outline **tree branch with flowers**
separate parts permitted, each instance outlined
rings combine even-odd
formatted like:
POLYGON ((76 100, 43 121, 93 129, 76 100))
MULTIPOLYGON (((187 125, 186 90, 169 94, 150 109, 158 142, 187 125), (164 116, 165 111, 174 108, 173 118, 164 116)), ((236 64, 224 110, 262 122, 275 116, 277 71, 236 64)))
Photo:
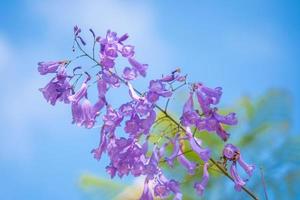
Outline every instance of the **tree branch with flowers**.
POLYGON ((154 199, 154 196, 163 199, 172 196, 177 200, 184 198, 180 188, 181 180, 169 179, 165 174, 161 164, 166 164, 171 169, 174 165, 175 160, 185 168, 187 174, 194 175, 197 168, 202 167, 203 175, 193 184, 195 191, 198 195, 203 195, 209 180, 209 172, 213 167, 234 182, 234 186, 237 191, 244 191, 253 199, 259 199, 245 186, 247 180, 241 177, 236 167, 240 166, 250 178, 255 167, 245 162, 239 148, 232 144, 225 144, 219 159, 214 159, 211 154, 212 149, 205 147, 205 141, 203 141, 194 134, 193 130, 215 133, 222 141, 226 142, 230 135, 225 129, 223 125, 232 126, 237 124, 237 119, 235 113, 224 115, 219 114, 217 107, 222 95, 222 87, 211 88, 199 82, 189 83, 186 76, 178 68, 158 79, 151 80, 146 91, 141 92, 134 88, 134 80, 141 77, 145 79, 149 66, 136 60, 134 46, 125 43, 129 36, 126 34, 119 36, 114 32, 108 30, 105 37, 98 37, 92 29, 89 30, 93 39, 91 55, 85 49, 86 43, 81 34, 81 28, 74 26, 74 37, 73 50, 76 55, 73 59, 60 61, 38 62, 38 70, 41 75, 55 75, 45 87, 40 89, 45 99, 52 105, 60 102, 71 105, 71 110, 74 124, 89 129, 95 127, 96 123, 101 122, 99 146, 93 149, 92 153, 95 159, 99 160, 105 152, 111 161, 106 167, 106 171, 112 178, 116 176, 123 177, 131 174, 135 177, 144 176, 144 190, 140 197, 141 200, 147 200, 154 199), (169 107, 170 98, 179 90, 187 90, 189 94, 182 108, 182 113, 179 119, 170 114, 169 107), (131 100, 123 103, 117 107, 112 106, 107 94, 120 86, 125 85, 131 100), (117 65, 116 61, 121 58, 126 59, 130 66, 122 68, 122 73, 118 74, 116 69, 117 65), (76 63, 80 59, 86 59, 94 63, 91 67, 78 67, 76 63), (155 127, 167 119, 170 124, 162 131, 156 131, 155 127), (97 99, 93 104, 88 96, 92 92, 97 93, 97 99), (193 161, 186 156, 190 153, 195 153, 199 160, 193 161), (160 99, 166 99, 165 105, 159 106, 160 99), (96 90, 92 91, 93 84, 97 86, 96 90), (195 100, 200 109, 196 109, 195 100), (166 147, 172 150, 166 152, 166 147), (154 142, 153 138, 158 138, 154 142), (104 110, 104 114, 100 113, 104 110))

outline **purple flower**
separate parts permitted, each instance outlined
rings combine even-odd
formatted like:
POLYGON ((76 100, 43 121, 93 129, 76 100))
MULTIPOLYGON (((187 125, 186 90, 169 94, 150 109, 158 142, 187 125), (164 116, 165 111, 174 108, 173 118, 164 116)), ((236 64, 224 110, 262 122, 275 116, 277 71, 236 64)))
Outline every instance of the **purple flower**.
POLYGON ((166 198, 170 195, 170 191, 168 187, 167 186, 167 185, 160 183, 159 183, 155 185, 154 188, 154 192, 155 196, 158 196, 160 198, 166 198))
POLYGON ((138 134, 140 130, 140 118, 137 116, 139 115, 133 114, 130 119, 125 122, 125 127, 124 129, 126 133, 130 133, 131 135, 138 136, 138 134))
POLYGON ((146 64, 142 64, 137 61, 133 58, 129 57, 128 60, 131 65, 133 68, 134 69, 142 76, 145 77, 146 75, 146 71, 148 67, 148 65, 146 64))
POLYGON ((248 164, 242 159, 242 155, 240 155, 238 161, 239 164, 245 171, 249 176, 252 176, 253 172, 255 168, 255 166, 250 164, 248 164))
POLYGON ((151 81, 150 82, 149 90, 152 92, 154 92, 163 97, 170 97, 172 94, 173 93, 165 88, 166 87, 164 83, 162 81, 158 80, 155 81, 153 80, 151 81))
POLYGON ((126 67, 125 67, 123 71, 123 75, 122 75, 124 79, 130 81, 130 80, 134 80, 137 76, 137 71, 132 68, 126 67))
POLYGON ((83 97, 87 95, 87 84, 88 83, 84 82, 81 87, 75 94, 68 97, 69 101, 71 102, 78 103, 83 97))
POLYGON ((104 81, 114 87, 120 87, 120 81, 116 74, 113 73, 107 70, 103 70, 102 77, 104 81))
POLYGON ((239 175, 237 171, 236 163, 238 162, 239 164, 245 171, 249 176, 249 177, 252 176, 253 170, 254 172, 255 167, 254 165, 250 165, 245 162, 242 158, 240 151, 237 147, 232 144, 226 144, 223 150, 223 157, 228 160, 232 162, 230 170, 231 175, 234 180, 235 184, 235 189, 240 192, 242 185, 243 187, 246 183, 239 175))
POLYGON ((171 142, 173 146, 173 150, 171 155, 170 156, 165 158, 165 159, 170 167, 173 167, 174 163, 174 159, 176 158, 179 153, 180 147, 179 139, 179 135, 178 133, 175 137, 170 140, 170 142, 171 142))
POLYGON ((208 114, 210 112, 211 108, 210 106, 213 104, 214 105, 218 104, 222 94, 222 89, 223 88, 219 87, 213 89, 206 87, 201 84, 198 84, 196 85, 197 91, 196 90, 198 101, 201 107, 204 114, 208 114))
POLYGON ((43 88, 41 88, 38 90, 42 92, 44 97, 47 101, 48 103, 49 101, 51 105, 55 105, 57 100, 62 101, 65 103, 69 103, 69 101, 68 97, 71 93, 71 86, 70 86, 68 81, 57 81, 54 79, 53 79, 43 88))
POLYGON ((87 128, 92 128, 94 125, 96 121, 96 117, 99 115, 99 111, 104 107, 105 103, 105 101, 100 99, 99 100, 95 105, 92 105, 90 101, 88 99, 84 98, 81 103, 79 102, 74 102, 72 103, 72 107, 73 123, 75 123, 79 126, 85 125, 84 126, 87 128))
POLYGON ((107 84, 103 79, 99 79, 97 83, 98 95, 99 98, 101 98, 105 97, 105 95, 107 91, 107 84))
POLYGON ((143 200, 152 200, 154 199, 151 192, 149 188, 148 182, 147 178, 144 183, 144 187, 143 192, 140 198, 138 199, 143 200))
POLYGON ((128 58, 134 56, 134 52, 135 54, 134 50, 134 46, 130 45, 124 45, 122 48, 121 53, 123 57, 127 57, 128 58))
POLYGON ((197 166, 197 164, 193 162, 188 160, 185 156, 180 147, 179 149, 179 153, 178 151, 177 159, 181 165, 185 167, 188 171, 189 174, 193 175, 195 174, 195 170, 197 166))
POLYGON ((209 179, 209 175, 208 170, 209 163, 206 162, 203 167, 203 176, 201 182, 195 182, 194 187, 198 195, 201 195, 199 196, 203 195, 203 193, 207 185, 209 179))
POLYGON ((134 110, 132 103, 124 103, 126 104, 122 104, 119 109, 119 112, 124 116, 131 116, 133 114, 134 110))
POLYGON ((198 120, 196 125, 199 130, 215 131, 221 139, 225 141, 228 139, 229 135, 230 134, 226 132, 222 124, 233 125, 237 124, 237 120, 235 116, 235 113, 231 113, 225 116, 222 116, 217 113, 217 109, 216 108, 211 111, 210 110, 210 114, 207 114, 204 119, 198 120))
POLYGON ((118 111, 114 110, 111 106, 107 106, 107 110, 106 115, 103 116, 103 120, 104 124, 103 127, 104 127, 106 131, 111 133, 114 132, 115 128, 118 126, 119 126, 123 119, 123 117, 118 111))
POLYGON ((235 146, 231 144, 226 144, 223 150, 223 155, 226 159, 235 161, 238 160, 239 156, 240 156, 240 152, 238 148, 235 146))
MULTIPOLYGON (((105 152, 107 147, 107 142, 106 133, 104 129, 104 127, 102 127, 100 135, 100 141, 99 146, 90 152, 94 154, 94 158, 98 160, 100 160, 103 152, 105 152)), ((112 173, 110 173, 113 178, 114 176, 116 171, 109 171, 112 173)), ((111 170, 116 168, 111 167, 106 169, 110 169, 111 170)))
POLYGON ((183 109, 183 113, 181 117, 181 122, 184 126, 188 126, 197 124, 200 119, 200 117, 198 113, 194 110, 193 96, 193 92, 190 92, 189 97, 185 104, 184 105, 183 109))
POLYGON ((230 173, 233 179, 235 184, 235 188, 237 191, 241 191, 241 189, 246 183, 239 175, 237 171, 236 164, 236 162, 233 162, 230 168, 230 173))
POLYGON ((186 129, 189 140, 191 147, 196 154, 205 162, 207 162, 210 158, 211 154, 210 149, 206 148, 202 148, 201 145, 201 141, 196 138, 194 138, 192 133, 190 127, 186 127, 186 129))
POLYGON ((166 76, 165 76, 161 79, 160 80, 160 81, 165 82, 170 82, 177 81, 182 82, 186 80, 186 76, 182 76, 178 75, 180 74, 180 68, 178 68, 175 70, 170 74, 166 76))
POLYGON ((52 61, 48 62, 39 62, 38 65, 38 70, 41 75, 45 75, 49 73, 53 73, 57 72, 57 70, 60 65, 63 65, 67 62, 63 61, 52 61))

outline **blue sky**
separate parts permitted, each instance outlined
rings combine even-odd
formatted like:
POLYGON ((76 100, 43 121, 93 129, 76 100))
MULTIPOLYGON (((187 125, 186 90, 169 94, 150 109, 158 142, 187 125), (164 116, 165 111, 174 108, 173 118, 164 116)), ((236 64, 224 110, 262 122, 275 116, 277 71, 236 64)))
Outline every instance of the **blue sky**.
POLYGON ((8 1, 0 0, 0 69, 1 75, 0 120, 1 124, 0 141, 0 196, 6 199, 79 199, 83 198, 77 184, 79 175, 86 171, 103 174, 105 165, 104 161, 97 163, 88 152, 98 144, 98 130, 94 129, 89 131, 72 126, 69 106, 60 105, 53 107, 46 103, 37 89, 45 84, 47 80, 37 74, 36 63, 42 60, 57 60, 71 55, 73 25, 77 24, 87 30, 92 27, 98 34, 104 34, 108 28, 121 33, 128 32, 131 37, 129 42, 136 45, 137 58, 149 64, 149 79, 165 74, 179 65, 192 81, 200 81, 212 86, 222 86, 224 91, 222 105, 230 105, 243 95, 247 95, 255 99, 271 88, 282 88, 288 90, 294 98, 293 133, 299 133, 300 129, 298 119, 300 112, 298 102, 300 102, 299 88, 300 22, 300 7, 298 1, 208 1, 154 1, 88 1, 28 0, 20 1, 14 0, 8 1))

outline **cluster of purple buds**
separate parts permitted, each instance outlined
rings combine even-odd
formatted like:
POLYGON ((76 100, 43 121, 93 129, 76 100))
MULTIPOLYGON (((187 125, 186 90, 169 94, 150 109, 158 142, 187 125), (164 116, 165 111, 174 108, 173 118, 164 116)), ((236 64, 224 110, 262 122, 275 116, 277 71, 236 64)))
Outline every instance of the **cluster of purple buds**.
MULTIPOLYGON (((148 65, 138 62, 135 58, 134 46, 125 43, 129 36, 125 34, 119 37, 116 33, 109 30, 104 38, 98 36, 90 29, 94 39, 94 43, 99 45, 98 59, 94 57, 95 51, 93 47, 93 55, 89 55, 81 46, 87 44, 80 35, 82 29, 74 26, 74 43, 81 54, 71 61, 40 62, 38 69, 41 75, 54 74, 54 76, 46 86, 40 90, 47 101, 54 105, 59 101, 70 104, 74 124, 92 129, 101 117, 100 141, 98 147, 92 150, 95 159, 100 160, 103 153, 107 153, 111 163, 106 167, 107 172, 111 177, 128 175, 145 176, 144 189, 140 199, 145 200, 154 199, 154 196, 161 198, 169 198, 173 193, 173 199, 178 200, 183 199, 180 190, 180 181, 166 178, 160 165, 161 161, 166 161, 169 167, 173 167, 175 160, 186 169, 187 173, 195 176, 196 168, 202 165, 203 169, 202 179, 193 184, 197 194, 202 195, 208 183, 209 177, 209 162, 211 158, 211 150, 203 146, 202 141, 193 135, 192 128, 196 128, 200 131, 216 132, 221 139, 226 141, 230 135, 223 129, 223 124, 230 125, 235 125, 237 121, 235 114, 231 113, 224 116, 218 113, 217 105, 222 95, 222 88, 209 88, 199 83, 191 84, 188 100, 184 103, 181 119, 177 124, 183 131, 178 130, 177 134, 170 137, 165 137, 166 141, 161 147, 156 143, 150 147, 149 140, 153 133, 151 131, 157 117, 157 108, 161 108, 157 104, 160 98, 170 99, 176 90, 173 86, 177 84, 186 85, 186 75, 182 75, 179 69, 174 70, 168 75, 163 76, 159 79, 150 81, 147 91, 141 93, 134 88, 133 81, 140 76, 145 77, 148 65), (115 108, 108 102, 107 93, 114 88, 119 87, 122 83, 127 87, 130 100, 115 108), (88 70, 76 73, 84 67, 76 66, 70 69, 75 61, 84 57, 88 58, 93 61, 98 69, 96 74, 92 74, 88 70), (187 141, 191 150, 197 154, 200 159, 199 163, 189 160, 183 150, 183 141, 187 141), (130 65, 124 67, 120 76, 116 71, 116 60, 120 57, 124 57, 130 65), (97 99, 93 104, 88 97, 89 90, 94 83, 97 84, 97 99), (194 109, 194 93, 196 95, 201 111, 194 109), (168 156, 165 150, 167 146, 171 146, 173 150, 168 156), (77 88, 77 83, 81 81, 81 87, 77 88), (120 127, 124 131, 117 131, 120 127)), ((245 163, 242 159, 238 149, 233 146, 226 145, 222 155, 228 160, 232 161, 231 174, 235 181, 237 190, 245 184, 236 171, 236 161, 251 175, 254 167, 245 163)))

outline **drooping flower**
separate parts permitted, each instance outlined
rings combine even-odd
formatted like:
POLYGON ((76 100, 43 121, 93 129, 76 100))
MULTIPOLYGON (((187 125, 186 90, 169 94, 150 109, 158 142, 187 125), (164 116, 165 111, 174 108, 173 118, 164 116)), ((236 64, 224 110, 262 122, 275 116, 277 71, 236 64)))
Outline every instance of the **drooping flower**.
POLYGON ((239 175, 236 168, 236 162, 233 162, 231 165, 230 169, 230 173, 233 179, 235 184, 235 188, 237 191, 241 191, 241 189, 246 183, 239 175))
POLYGON ((197 113, 194 108, 193 97, 193 93, 195 92, 190 92, 189 97, 185 104, 184 105, 183 109, 183 113, 181 117, 181 122, 183 126, 188 126, 195 125, 200 121, 200 117, 198 113, 197 113))
POLYGON ((199 83, 200 84, 195 85, 196 89, 197 89, 196 92, 199 104, 200 104, 200 108, 201 107, 204 114, 209 114, 211 110, 211 105, 215 105, 218 104, 222 94, 222 89, 223 88, 219 87, 212 89, 205 86, 199 83))
POLYGON ((49 73, 56 73, 58 68, 61 65, 63 65, 67 62, 63 61, 51 61, 49 62, 39 62, 38 65, 38 70, 41 75, 45 75, 49 73))
POLYGON ((178 162, 184 167, 186 168, 189 174, 193 175, 195 174, 195 170, 197 166, 197 164, 187 159, 183 152, 182 151, 180 147, 179 150, 177 157, 178 162))
POLYGON ((146 75, 146 71, 148 67, 148 65, 146 64, 142 64, 138 62, 138 61, 133 58, 129 57, 128 60, 129 62, 133 68, 134 69, 142 76, 145 77, 146 75))
POLYGON ((200 182, 196 182, 194 183, 194 187, 198 195, 202 196, 207 185, 209 179, 209 175, 208 168, 209 164, 210 163, 206 162, 203 167, 203 176, 201 181, 200 182))
POLYGON ((44 97, 47 101, 48 103, 49 101, 51 105, 55 105, 57 101, 57 100, 62 101, 63 101, 66 103, 70 102, 69 101, 66 97, 67 96, 69 96, 71 92, 71 87, 68 83, 67 81, 62 82, 56 81, 54 80, 56 79, 52 79, 44 88, 40 88, 39 91, 41 91, 44 97))
POLYGON ((148 182, 150 182, 146 179, 144 183, 144 187, 143 192, 140 198, 138 199, 143 200, 152 200, 154 199, 152 195, 151 190, 149 188, 148 182))
POLYGON ((245 171, 249 176, 252 176, 253 172, 255 168, 255 166, 250 164, 248 164, 243 160, 242 155, 240 155, 238 161, 239 164, 245 171))
POLYGON ((199 139, 195 138, 192 133, 190 127, 186 127, 186 131, 191 147, 196 154, 205 162, 206 162, 210 159, 211 153, 210 149, 209 148, 205 148, 201 147, 201 143, 202 143, 199 139))
POLYGON ((239 163, 239 164, 249 176, 249 177, 252 176, 253 170, 254 172, 255 166, 253 165, 247 164, 242 158, 240 151, 237 147, 232 144, 226 144, 223 150, 223 157, 227 160, 228 160, 232 162, 230 169, 230 173, 235 183, 235 189, 238 191, 240 191, 242 187, 246 184, 246 180, 243 180, 238 173, 237 168, 237 163, 239 163))
POLYGON ((179 153, 180 148, 180 144, 178 138, 179 140, 179 134, 176 134, 176 136, 170 140, 171 144, 173 145, 173 149, 172 154, 168 157, 165 158, 165 159, 170 167, 173 167, 175 158, 176 158, 179 153))
POLYGON ((117 126, 119 126, 123 119, 123 117, 118 111, 113 109, 112 106, 108 105, 106 115, 103 116, 103 120, 104 124, 103 126, 107 132, 112 133, 114 132, 117 126))
POLYGON ((228 139, 229 135, 223 127, 222 123, 223 124, 229 125, 233 125, 237 124, 237 120, 235 114, 236 113, 231 113, 225 116, 223 116, 217 113, 217 109, 215 108, 209 112, 211 113, 206 115, 204 119, 198 120, 196 125, 199 130, 215 131, 221 139, 225 141, 228 139))

